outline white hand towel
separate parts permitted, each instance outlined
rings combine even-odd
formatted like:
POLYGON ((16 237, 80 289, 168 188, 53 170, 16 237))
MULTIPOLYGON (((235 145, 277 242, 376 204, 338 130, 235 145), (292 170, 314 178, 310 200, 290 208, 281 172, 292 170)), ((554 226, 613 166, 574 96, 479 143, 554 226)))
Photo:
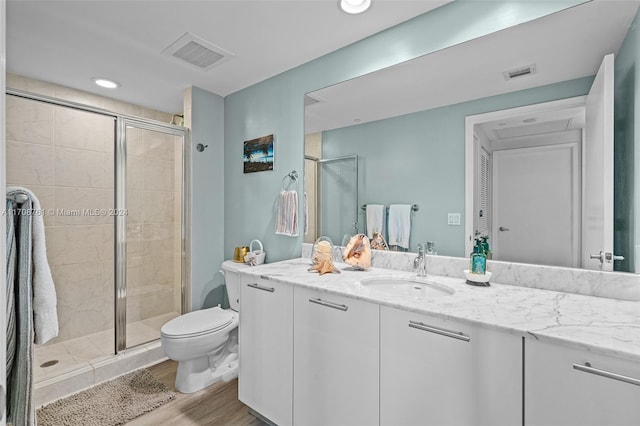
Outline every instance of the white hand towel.
POLYGON ((366 225, 367 235, 370 239, 373 238, 373 233, 378 232, 384 236, 384 227, 386 216, 386 209, 384 205, 374 204, 366 204, 366 225))
POLYGON ((32 191, 22 187, 7 187, 7 192, 20 191, 27 193, 32 201, 33 216, 32 221, 32 250, 33 272, 32 285, 33 293, 33 312, 35 339, 35 344, 42 344, 57 336, 59 331, 57 312, 57 297, 54 283, 48 262, 46 249, 45 230, 41 206, 38 199, 32 191))
POLYGON ((409 249, 409 240, 411 228, 410 219, 412 205, 389 205, 388 230, 389 239, 387 244, 391 245, 396 245, 402 248, 409 249))

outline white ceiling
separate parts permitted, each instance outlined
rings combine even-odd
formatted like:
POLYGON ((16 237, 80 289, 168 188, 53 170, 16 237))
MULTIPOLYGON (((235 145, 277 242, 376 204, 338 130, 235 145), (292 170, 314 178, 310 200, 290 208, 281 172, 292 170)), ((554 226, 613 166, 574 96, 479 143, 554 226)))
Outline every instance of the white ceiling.
POLYGON ((322 101, 306 107, 305 132, 309 133, 353 125, 414 112, 588 76, 595 75, 604 56, 618 51, 633 19, 640 2, 636 0, 618 1, 599 0, 587 3, 440 51, 407 62, 311 93, 312 97, 322 101), (508 81, 503 76, 504 71, 525 66, 536 63, 536 73, 508 81))
POLYGON ((283 72, 440 6, 451 0, 375 0, 371 9, 362 15, 349 15, 340 11, 335 0, 140 0, 136 1, 72 0, 8 0, 7 5, 7 71, 63 85, 170 112, 182 112, 182 93, 185 88, 194 85, 224 96, 283 72), (234 54, 232 59, 205 72, 160 53, 186 32, 190 32, 234 54), (117 91, 106 91, 95 86, 89 79, 95 76, 105 76, 123 84, 117 91))

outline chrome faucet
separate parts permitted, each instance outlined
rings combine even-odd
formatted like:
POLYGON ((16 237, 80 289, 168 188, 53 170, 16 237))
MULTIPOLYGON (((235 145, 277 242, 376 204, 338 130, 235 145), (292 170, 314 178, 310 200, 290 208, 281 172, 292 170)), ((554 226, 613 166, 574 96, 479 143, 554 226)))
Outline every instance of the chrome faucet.
POLYGON ((418 256, 414 260, 414 269, 417 269, 417 275, 420 277, 426 277, 427 274, 426 269, 425 244, 418 244, 417 249, 418 247, 418 256))

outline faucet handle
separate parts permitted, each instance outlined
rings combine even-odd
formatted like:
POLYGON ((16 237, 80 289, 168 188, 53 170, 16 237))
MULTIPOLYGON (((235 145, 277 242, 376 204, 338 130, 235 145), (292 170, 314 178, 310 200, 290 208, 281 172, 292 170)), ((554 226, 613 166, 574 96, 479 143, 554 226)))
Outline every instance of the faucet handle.
POLYGON ((422 243, 419 243, 417 246, 418 256, 423 255, 425 254, 425 250, 426 244, 422 243))

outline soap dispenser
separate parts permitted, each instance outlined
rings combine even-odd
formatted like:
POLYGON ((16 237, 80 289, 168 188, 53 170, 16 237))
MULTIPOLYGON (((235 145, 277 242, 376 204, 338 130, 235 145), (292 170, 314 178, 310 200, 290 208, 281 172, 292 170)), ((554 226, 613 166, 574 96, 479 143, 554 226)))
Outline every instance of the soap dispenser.
POLYGON ((475 244, 473 253, 471 255, 471 265, 470 270, 472 274, 482 274, 482 275, 486 273, 486 255, 483 250, 482 243, 479 239, 476 239, 476 244, 475 244))

